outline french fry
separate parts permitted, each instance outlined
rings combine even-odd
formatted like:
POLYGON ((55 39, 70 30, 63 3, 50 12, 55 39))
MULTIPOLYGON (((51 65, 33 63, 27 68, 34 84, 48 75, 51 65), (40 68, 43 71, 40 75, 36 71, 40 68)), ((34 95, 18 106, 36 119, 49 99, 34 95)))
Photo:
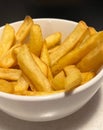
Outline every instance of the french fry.
POLYGON ((88 28, 89 30, 90 36, 95 35, 93 34, 97 33, 96 29, 93 27, 89 26, 88 28))
POLYGON ((86 56, 82 58, 82 59, 77 65, 77 66, 81 71, 82 72, 92 71, 95 72, 103 65, 103 42, 102 45, 98 46, 90 51, 86 56))
POLYGON ((33 91, 33 92, 38 90, 35 89, 37 88, 34 88, 34 86, 25 74, 22 72, 22 75, 24 79, 29 85, 28 90, 33 91), (32 87, 33 89, 31 89, 32 87))
POLYGON ((11 25, 7 24, 6 24, 3 31, 0 42, 0 56, 1 58, 4 54, 5 56, 5 54, 10 48, 14 43, 15 37, 15 33, 14 29, 11 25))
POLYGON ((31 52, 38 56, 40 56, 43 43, 43 39, 42 32, 40 27, 41 26, 37 24, 33 24, 31 28, 30 33, 28 47, 29 47, 31 52))
POLYGON ((17 43, 19 44, 16 44, 9 49, 5 54, 6 55, 3 55, 0 59, 0 67, 7 68, 9 68, 14 66, 18 63, 17 62, 16 58, 14 54, 14 50, 21 46, 21 43, 17 43))
POLYGON ((66 74, 65 85, 65 89, 66 91, 70 91, 77 87, 81 84, 82 80, 81 72, 80 71, 76 66, 72 65, 65 67, 64 70, 66 74))
POLYGON ((53 65, 62 57, 66 54, 72 49, 76 46, 77 43, 81 41, 84 37, 84 34, 88 27, 83 21, 80 21, 75 28, 63 42, 59 48, 54 52, 50 54, 51 64, 52 65, 53 65))
POLYGON ((9 69, 4 68, 0 68, 0 79, 13 80, 18 80, 20 77, 22 73, 23 72, 19 69, 13 69, 9 68, 9 69))
POLYGON ((53 85, 54 83, 53 88, 56 90, 60 90, 65 89, 65 77, 66 79, 64 72, 65 71, 62 71, 58 73, 53 79, 53 85))
POLYGON ((41 60, 40 59, 40 58, 33 53, 32 54, 33 58, 36 63, 45 76, 47 77, 47 65, 41 60))
POLYGON ((23 42, 23 41, 27 39, 25 38, 27 38, 30 31, 31 27, 33 23, 33 21, 31 17, 30 16, 26 16, 23 22, 19 28, 16 34, 16 40, 17 44, 19 42, 23 42))
POLYGON ((21 69, 26 76, 31 82, 31 84, 35 87, 33 88, 34 87, 30 88, 33 90, 35 88, 39 91, 51 91, 52 89, 48 79, 46 77, 41 71, 39 67, 37 65, 35 61, 34 61, 30 51, 29 52, 29 48, 25 45, 24 44, 21 48, 20 53, 17 54, 17 57, 18 63, 21 69))
POLYGON ((54 47, 60 43, 62 35, 60 32, 56 32, 50 35, 45 38, 47 45, 48 50, 49 49, 54 47))
POLYGON ((90 37, 96 33, 98 32, 92 27, 88 27, 85 33, 84 32, 84 37, 82 41, 77 44, 75 48, 76 48, 83 45, 83 44, 87 42, 84 42, 90 37))
POLYGON ((53 75, 54 75, 61 71, 65 66, 69 65, 76 64, 86 55, 94 48, 97 46, 102 45, 103 41, 103 31, 101 31, 93 35, 84 42, 87 42, 82 45, 82 46, 75 49, 70 52, 64 56, 57 62, 51 67, 53 75))
POLYGON ((14 86, 14 93, 21 93, 21 94, 25 91, 27 91, 29 87, 29 83, 27 82, 23 76, 21 76, 17 81, 15 85, 14 86))
POLYGON ((55 87, 54 86, 53 79, 53 75, 50 67, 48 65, 47 68, 47 77, 50 83, 53 90, 54 90, 55 87))
POLYGON ((56 46, 48 50, 49 55, 50 54, 57 50, 60 46, 61 45, 56 45, 56 46))
POLYGON ((52 88, 53 88, 54 85, 52 81, 53 79, 53 77, 50 66, 51 66, 49 54, 46 42, 44 39, 43 46, 41 52, 40 58, 47 66, 47 77, 50 83, 52 88))
POLYGON ((47 47, 46 41, 44 41, 43 44, 41 52, 40 59, 48 66, 50 66, 51 65, 50 60, 50 59, 47 47))
POLYGON ((83 72, 82 74, 81 72, 82 80, 81 85, 84 84, 89 81, 93 78, 95 77, 93 76, 97 75, 93 72, 83 72))
POLYGON ((12 93, 14 92, 14 88, 11 82, 7 81, 3 79, 0 79, 0 90, 1 92, 12 93))

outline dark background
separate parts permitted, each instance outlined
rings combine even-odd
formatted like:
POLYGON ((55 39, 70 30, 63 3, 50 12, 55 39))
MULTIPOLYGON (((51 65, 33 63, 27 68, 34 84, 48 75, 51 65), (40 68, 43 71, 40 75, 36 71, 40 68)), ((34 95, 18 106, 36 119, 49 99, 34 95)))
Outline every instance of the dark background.
POLYGON ((13 22, 24 19, 25 15, 29 15, 33 18, 47 18, 45 17, 54 18, 59 18, 71 20, 76 21, 83 20, 89 25, 95 27, 98 31, 103 29, 103 6, 102 1, 98 0, 99 1, 87 0, 27 0, 29 1, 25 0, 0 0, 0 26, 5 25, 3 24, 13 22))

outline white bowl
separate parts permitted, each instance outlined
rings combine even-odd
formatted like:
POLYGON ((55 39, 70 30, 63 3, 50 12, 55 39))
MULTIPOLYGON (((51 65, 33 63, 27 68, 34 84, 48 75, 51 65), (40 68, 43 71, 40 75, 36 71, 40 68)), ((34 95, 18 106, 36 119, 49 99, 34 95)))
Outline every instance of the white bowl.
MULTIPOLYGON (((102 84, 103 70, 101 70, 94 78, 87 83, 75 89, 72 93, 68 94, 63 93, 65 92, 57 93, 52 95, 40 96, 21 96, 9 94, 1 92, 0 93, 0 109, 12 116, 21 119, 31 121, 47 121, 59 119, 69 115, 77 111, 78 110, 88 102, 101 86, 102 84)), ((59 31, 63 33, 63 37, 65 37, 73 30, 77 23, 72 21, 65 20, 59 19, 50 19, 44 18, 46 19, 35 19, 35 22, 39 23, 41 26, 43 33, 44 37, 47 35, 52 33, 56 31, 59 31)), ((22 21, 18 21, 20 22, 12 23, 16 30, 19 27, 22 21)), ((2 32, 3 26, 0 30, 0 34, 2 32)))

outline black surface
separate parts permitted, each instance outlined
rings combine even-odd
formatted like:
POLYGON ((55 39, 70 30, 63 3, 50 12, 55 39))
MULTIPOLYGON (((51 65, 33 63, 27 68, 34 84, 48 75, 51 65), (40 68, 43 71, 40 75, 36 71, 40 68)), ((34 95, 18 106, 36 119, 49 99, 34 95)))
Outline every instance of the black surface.
POLYGON ((25 19, 23 18, 27 15, 29 15, 33 18, 47 18, 45 17, 54 18, 61 18, 75 21, 84 20, 87 24, 96 28, 96 30, 102 30, 103 28, 103 6, 102 1, 97 1, 79 0, 70 2, 69 0, 64 0, 60 2, 59 0, 56 1, 56 0, 49 1, 45 0, 27 0, 29 1, 21 0, 16 1, 14 0, 0 0, 0 26, 4 25, 6 23, 14 22, 20 20, 25 19))

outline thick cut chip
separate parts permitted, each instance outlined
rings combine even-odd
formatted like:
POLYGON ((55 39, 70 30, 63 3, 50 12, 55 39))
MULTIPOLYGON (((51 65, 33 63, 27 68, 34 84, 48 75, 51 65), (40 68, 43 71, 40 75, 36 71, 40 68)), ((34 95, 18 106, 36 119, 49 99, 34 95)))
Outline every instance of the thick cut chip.
POLYGON ((70 91, 77 87, 81 84, 82 80, 82 78, 81 73, 79 69, 73 65, 71 65, 66 67, 65 66, 64 70, 67 76, 65 80, 65 89, 66 91, 70 91))
POLYGON ((46 77, 42 72, 34 60, 32 56, 30 50, 29 52, 29 48, 25 45, 24 44, 21 48, 20 53, 17 54, 17 57, 18 63, 21 69, 24 73, 26 76, 30 81, 33 86, 31 89, 32 89, 32 90, 36 88, 38 91, 51 91, 52 89, 48 79, 46 77))
POLYGON ((46 64, 47 68, 47 77, 53 89, 53 81, 52 83, 53 77, 50 66, 51 66, 50 61, 49 53, 48 50, 47 46, 46 41, 44 41, 43 46, 41 52, 40 59, 46 64))
POLYGON ((50 35, 45 38, 47 45, 48 50, 49 49, 52 48, 60 43, 62 35, 60 32, 55 32, 57 33, 54 33, 50 35))
POLYGON ((90 36, 95 35, 93 34, 97 33, 96 29, 93 27, 89 26, 88 28, 90 36))
POLYGON ((41 52, 40 59, 48 66, 50 66, 51 62, 50 64, 50 58, 47 46, 46 41, 45 42, 44 40, 43 45, 41 52))
POLYGON ((51 85, 52 89, 54 89, 53 76, 51 69, 48 65, 47 67, 47 77, 51 85))
POLYGON ((22 72, 22 75, 24 79, 29 85, 28 90, 33 91, 33 92, 38 90, 35 89, 37 88, 34 88, 34 86, 25 74, 22 72), (32 87, 33 89, 31 89, 32 87))
POLYGON ((50 54, 51 64, 54 65, 60 58, 66 54, 72 49, 74 48, 77 43, 81 41, 84 37, 84 34, 88 27, 83 21, 80 21, 75 28, 63 42, 59 48, 54 52, 50 54))
POLYGON ((21 76, 18 80, 14 86, 14 93, 17 93, 15 94, 20 93, 22 94, 23 91, 27 91, 29 87, 29 83, 27 82, 23 76, 21 76))
POLYGON ((15 37, 15 31, 13 27, 11 25, 7 24, 6 24, 3 31, 0 42, 0 56, 1 58, 4 54, 5 56, 5 54, 10 48, 14 43, 15 37))
POLYGON ((30 16, 26 16, 23 22, 19 28, 16 34, 16 40, 17 44, 19 42, 23 42, 23 41, 27 39, 25 38, 27 38, 30 31, 31 27, 33 23, 33 21, 31 17, 30 16))
POLYGON ((47 77, 47 72, 48 74, 47 69, 47 65, 41 60, 40 59, 40 58, 33 53, 32 54, 33 58, 36 63, 45 76, 47 77))
POLYGON ((9 68, 9 69, 4 68, 0 68, 0 79, 13 80, 18 80, 20 77, 22 73, 23 72, 19 69, 13 69, 9 68))
POLYGON ((88 27, 85 33, 84 32, 84 37, 82 41, 80 42, 78 42, 78 43, 75 48, 76 48, 83 45, 83 44, 87 42, 84 42, 90 37, 96 33, 98 32, 92 27, 88 27))
POLYGON ((31 28, 30 33, 28 47, 29 47, 31 52, 38 56, 40 56, 43 43, 43 38, 41 29, 40 25, 36 24, 33 24, 31 28))
POLYGON ((9 82, 3 79, 0 79, 0 90, 1 92, 12 93, 14 92, 14 87, 12 83, 13 82, 9 82))
POLYGON ((54 86, 53 86, 55 90, 60 90, 65 89, 65 85, 64 87, 65 83, 65 77, 66 79, 64 72, 65 71, 63 71, 59 72, 53 79, 53 82, 54 86))
POLYGON ((73 50, 64 56, 57 62, 52 66, 52 70, 53 74, 54 75, 61 71, 64 67, 68 65, 77 64, 84 56, 88 54, 91 50, 100 45, 102 45, 103 41, 103 31, 101 31, 97 33, 92 36, 85 41, 87 43, 85 43, 81 46, 73 50))
POLYGON ((7 68, 15 66, 17 64, 16 60, 17 62, 15 55, 14 54, 14 50, 21 46, 21 43, 17 43, 19 44, 16 44, 9 49, 5 54, 6 55, 3 55, 0 59, 0 67, 7 68))
POLYGON ((92 79, 96 74, 93 72, 83 72, 82 74, 81 72, 82 80, 81 84, 84 84, 92 79))
POLYGON ((89 52, 77 65, 77 66, 81 71, 82 72, 92 71, 96 72, 103 64, 103 42, 102 45, 98 46, 89 52))
POLYGON ((56 45, 56 46, 48 50, 49 54, 50 54, 57 50, 60 46, 61 45, 56 45))

